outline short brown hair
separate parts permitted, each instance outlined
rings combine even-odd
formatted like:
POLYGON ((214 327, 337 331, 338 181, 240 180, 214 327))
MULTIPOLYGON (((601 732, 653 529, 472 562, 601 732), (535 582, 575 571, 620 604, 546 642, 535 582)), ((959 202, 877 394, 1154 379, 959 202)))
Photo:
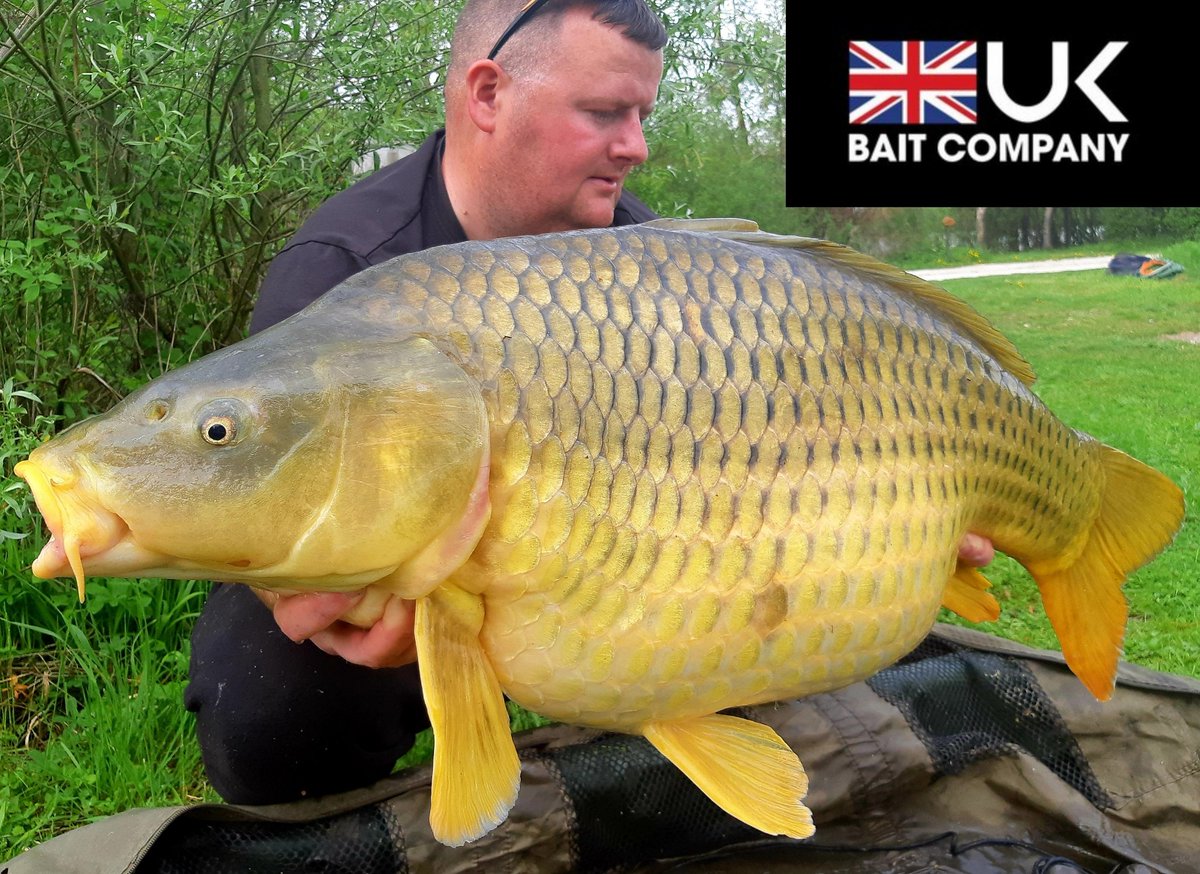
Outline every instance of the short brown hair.
MULTIPOLYGON (((556 33, 563 14, 571 8, 590 10, 592 19, 620 30, 626 38, 653 51, 661 49, 667 41, 665 25, 643 0, 549 0, 502 48, 497 58, 510 73, 519 73, 525 65, 534 59, 534 49, 556 33)), ((467 0, 458 17, 451 46, 450 71, 456 73, 475 61, 485 57, 504 31, 521 12, 528 0, 467 0)))

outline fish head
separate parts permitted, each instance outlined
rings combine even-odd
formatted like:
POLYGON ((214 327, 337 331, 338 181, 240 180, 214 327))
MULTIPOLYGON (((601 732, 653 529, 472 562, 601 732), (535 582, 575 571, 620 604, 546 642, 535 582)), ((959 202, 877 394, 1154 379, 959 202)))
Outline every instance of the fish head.
POLYGON ((277 590, 351 590, 421 565, 402 593, 413 598, 460 553, 464 560, 487 516, 478 494, 486 491, 486 415, 478 386, 429 340, 326 336, 319 331, 277 333, 272 329, 156 379, 133 393, 108 412, 75 425, 33 451, 15 470, 30 486, 52 536, 32 567, 37 577, 75 576, 82 599, 84 576, 151 576, 239 581, 277 590), (469 532, 461 519, 473 507, 469 532))

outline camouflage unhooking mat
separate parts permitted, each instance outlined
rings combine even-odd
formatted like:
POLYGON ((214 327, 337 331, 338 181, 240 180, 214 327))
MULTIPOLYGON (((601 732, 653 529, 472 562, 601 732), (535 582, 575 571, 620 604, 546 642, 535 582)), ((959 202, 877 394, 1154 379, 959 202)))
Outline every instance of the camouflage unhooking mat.
POLYGON ((807 841, 767 838, 721 812, 642 739, 558 726, 521 735, 523 769, 520 799, 506 823, 474 844, 452 849, 434 842, 427 825, 430 769, 416 769, 344 795, 260 808, 214 805, 129 811, 55 838, 0 867, 0 874, 43 872, 214 874, 221 872, 547 872, 581 871, 790 872, 853 874, 883 872, 1200 873, 1200 682, 1122 664, 1113 700, 1098 704, 1054 655, 953 626, 938 626, 932 636, 900 664, 838 692, 751 709, 798 751, 810 775, 817 834, 807 841))

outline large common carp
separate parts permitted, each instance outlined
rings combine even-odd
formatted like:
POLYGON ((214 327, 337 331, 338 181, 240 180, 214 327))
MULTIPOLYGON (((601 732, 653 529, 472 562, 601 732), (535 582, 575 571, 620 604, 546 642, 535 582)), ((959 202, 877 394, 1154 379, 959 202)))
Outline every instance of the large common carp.
POLYGON ((764 832, 802 837, 813 832, 802 765, 772 730, 721 709, 833 689, 868 676, 911 650, 929 630, 941 604, 978 621, 999 613, 980 572, 957 564, 957 546, 966 532, 982 533, 1032 571, 1070 667, 1099 699, 1110 696, 1126 621, 1123 579, 1167 544, 1183 518, 1182 492, 1163 475, 1059 422, 1029 389, 1033 373, 1009 342, 969 306, 939 289, 833 243, 756 233, 752 225, 667 223, 447 246, 396 259, 351 278, 288 321, 149 383, 105 414, 70 428, 19 464, 53 535, 33 567, 39 577, 129 575, 232 580, 282 590, 373 588, 357 621, 370 623, 390 596, 417 599, 415 630, 423 688, 436 736, 431 823, 440 841, 471 841, 503 820, 515 799, 519 771, 502 694, 547 717, 645 736, 725 810, 764 832))

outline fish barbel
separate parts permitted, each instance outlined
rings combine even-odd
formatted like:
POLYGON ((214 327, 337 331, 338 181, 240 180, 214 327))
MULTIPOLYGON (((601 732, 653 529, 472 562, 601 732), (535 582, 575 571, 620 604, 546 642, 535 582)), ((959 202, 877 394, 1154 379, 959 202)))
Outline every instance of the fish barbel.
POLYGON ((356 275, 286 322, 147 384, 105 414, 70 428, 19 464, 53 535, 33 567, 39 577, 93 575, 222 579, 284 591, 369 589, 353 620, 370 625, 390 597, 416 599, 415 633, 424 693, 436 736, 430 824, 440 841, 471 841, 504 820, 516 797, 519 771, 502 695, 558 720, 643 735, 726 811, 766 833, 804 837, 813 833, 805 773, 797 757, 769 727, 717 711, 846 686, 896 661, 925 637, 942 604, 974 621, 1000 611, 980 571, 957 564, 957 545, 968 531, 984 535, 1032 572, 1071 669, 1099 699, 1111 695, 1127 617, 1122 581, 1169 542, 1183 518, 1182 492, 1162 474, 1060 423, 1028 388, 1034 375, 1012 345, 969 306, 934 286, 833 243, 758 233, 751 222, 664 223, 455 245, 404 256, 356 275))

